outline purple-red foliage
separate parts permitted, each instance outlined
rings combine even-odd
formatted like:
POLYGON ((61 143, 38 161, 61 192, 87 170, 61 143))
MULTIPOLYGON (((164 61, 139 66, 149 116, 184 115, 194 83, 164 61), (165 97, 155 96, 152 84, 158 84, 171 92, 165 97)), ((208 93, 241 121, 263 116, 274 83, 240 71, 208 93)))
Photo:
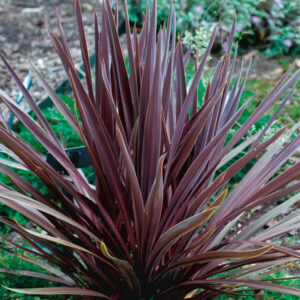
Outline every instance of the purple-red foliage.
POLYGON ((23 227, 12 220, 1 218, 2 222, 10 226, 24 237, 32 249, 18 247, 30 254, 22 258, 46 269, 51 275, 22 271, 25 275, 45 278, 61 283, 62 287, 13 290, 27 294, 71 294, 110 299, 182 299, 189 294, 190 299, 211 299, 221 294, 235 295, 249 291, 266 289, 300 296, 298 289, 260 280, 264 275, 274 271, 281 265, 300 258, 299 245, 285 247, 269 242, 274 238, 300 227, 300 213, 294 212, 266 228, 266 224, 280 215, 299 200, 299 193, 276 206, 277 201, 300 189, 300 162, 296 163, 283 172, 277 172, 300 145, 300 136, 289 140, 283 128, 267 139, 262 139, 274 117, 262 133, 240 142, 248 131, 279 99, 286 102, 300 74, 299 70, 292 75, 293 65, 284 75, 230 141, 226 141, 230 129, 234 126, 251 99, 239 108, 238 104, 249 72, 240 70, 234 85, 230 88, 236 63, 236 52, 231 60, 231 50, 234 40, 235 24, 228 38, 225 54, 216 67, 215 73, 207 87, 202 107, 197 109, 198 85, 215 38, 216 29, 190 83, 186 81, 185 70, 190 54, 184 55, 180 38, 176 43, 176 24, 174 10, 171 6, 169 23, 156 31, 156 0, 151 15, 148 9, 141 32, 137 33, 136 27, 131 31, 126 9, 127 52, 130 71, 126 68, 124 55, 117 32, 116 20, 108 0, 103 1, 101 34, 98 25, 98 19, 95 13, 95 63, 94 76, 90 65, 79 1, 76 1, 76 16, 85 72, 84 84, 80 79, 72 59, 59 17, 59 38, 47 27, 50 38, 72 85, 78 115, 74 115, 56 94, 40 73, 33 67, 35 73, 58 109, 81 138, 88 151, 93 167, 95 185, 91 185, 69 159, 62 144, 47 122, 37 105, 3 56, 3 61, 37 118, 37 123, 1 90, 1 98, 13 113, 68 172, 68 176, 60 174, 50 166, 42 155, 11 131, 3 119, 0 131, 1 149, 15 160, 17 166, 27 169, 43 181, 52 197, 44 195, 10 168, 0 163, 0 171, 10 179, 15 189, 1 186, 0 200, 26 217, 44 231, 35 231, 23 227), (255 157, 257 162, 239 183, 227 193, 229 180, 255 157), (243 150, 245 154, 218 176, 217 171, 243 150), (250 217, 246 212, 255 208, 255 213, 250 217))

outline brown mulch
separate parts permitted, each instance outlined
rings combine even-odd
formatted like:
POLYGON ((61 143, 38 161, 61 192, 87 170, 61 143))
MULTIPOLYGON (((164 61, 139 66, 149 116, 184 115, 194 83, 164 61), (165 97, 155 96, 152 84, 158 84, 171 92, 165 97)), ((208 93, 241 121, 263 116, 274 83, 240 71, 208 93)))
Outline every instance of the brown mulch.
MULTIPOLYGON (((52 86, 57 87, 66 77, 65 73, 61 65, 58 57, 53 49, 44 25, 44 16, 47 17, 50 27, 58 34, 55 7, 59 10, 67 38, 71 51, 75 63, 80 63, 81 59, 74 9, 74 1, 72 0, 0 0, 0 51, 4 54, 19 76, 23 79, 30 68, 27 59, 30 59, 46 77, 48 81, 52 86)), ((87 41, 90 49, 93 44, 93 36, 94 32, 93 25, 94 18, 93 17, 94 9, 98 10, 98 16, 101 9, 99 0, 81 0, 83 16, 86 30, 87 41)), ((18 95, 18 89, 11 79, 2 63, 0 63, 0 88, 7 92, 15 100, 18 95)), ((43 96, 44 92, 37 80, 33 77, 34 83, 30 90, 32 95, 36 100, 40 100, 43 96)))

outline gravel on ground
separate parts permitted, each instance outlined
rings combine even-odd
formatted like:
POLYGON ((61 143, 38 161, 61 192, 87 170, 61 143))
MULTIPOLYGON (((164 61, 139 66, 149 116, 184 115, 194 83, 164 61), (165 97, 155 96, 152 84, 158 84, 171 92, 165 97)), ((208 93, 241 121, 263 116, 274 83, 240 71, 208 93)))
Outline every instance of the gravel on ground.
MULTIPOLYGON (((75 64, 80 64, 81 60, 81 53, 80 49, 74 10, 74 0, 62 0, 0 0, 0 50, 11 64, 21 79, 24 79, 30 68, 28 59, 32 61, 44 75, 51 86, 56 87, 66 79, 66 74, 54 49, 52 46, 44 24, 44 17, 46 17, 52 30, 56 33, 58 32, 56 13, 56 7, 61 17, 66 36, 75 64)), ((94 11, 95 9, 101 17, 101 9, 100 0, 81 0, 83 16, 86 32, 86 36, 89 48, 93 47, 94 21, 94 11)), ((2 63, 0 63, 0 88, 15 100, 18 96, 19 90, 9 75, 2 63)), ((30 90, 31 94, 36 101, 41 100, 45 94, 43 89, 36 78, 33 75, 33 84, 30 90)))

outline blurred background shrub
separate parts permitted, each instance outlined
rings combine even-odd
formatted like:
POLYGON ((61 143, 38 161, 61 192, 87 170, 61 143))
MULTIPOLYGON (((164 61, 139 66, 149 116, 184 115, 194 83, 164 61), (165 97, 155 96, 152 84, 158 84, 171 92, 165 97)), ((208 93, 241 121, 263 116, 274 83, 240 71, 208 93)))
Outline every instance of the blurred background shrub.
MULTIPOLYGON (((222 48, 222 44, 225 40, 232 22, 233 15, 236 14, 237 19, 236 34, 239 41, 240 49, 240 54, 254 48, 258 49, 267 56, 272 57, 282 54, 286 54, 295 56, 300 54, 300 0, 212 0, 174 0, 174 3, 177 15, 177 30, 185 35, 194 35, 197 29, 204 28, 208 30, 218 22, 220 29, 218 39, 218 43, 215 47, 215 52, 219 52, 222 48)), ((130 21, 140 27, 147 5, 147 0, 128 0, 130 16, 130 21)), ((158 0, 158 22, 160 26, 167 20, 170 2, 169 0, 158 0)))

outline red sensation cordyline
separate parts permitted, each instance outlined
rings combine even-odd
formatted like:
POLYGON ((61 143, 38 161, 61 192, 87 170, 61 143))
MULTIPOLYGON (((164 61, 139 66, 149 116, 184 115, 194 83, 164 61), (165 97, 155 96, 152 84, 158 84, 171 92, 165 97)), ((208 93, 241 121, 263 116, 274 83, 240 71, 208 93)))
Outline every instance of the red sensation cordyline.
POLYGON ((4 63, 37 118, 37 122, 1 90, 0 95, 3 101, 14 114, 68 172, 68 176, 60 174, 47 163, 44 156, 11 131, 3 119, 0 131, 1 149, 21 167, 26 169, 43 181, 49 193, 44 196, 11 168, 0 163, 0 171, 8 177, 15 188, 1 186, 0 201, 23 215, 44 231, 28 229, 10 219, 1 217, 1 221, 22 235, 32 248, 24 248, 7 239, 6 242, 22 249, 22 258, 45 269, 46 274, 22 271, 25 275, 45 278, 58 283, 58 287, 13 289, 16 293, 50 295, 56 294, 77 295, 101 299, 211 299, 223 294, 246 295, 255 290, 270 290, 300 296, 300 290, 259 279, 300 258, 300 246, 284 247, 271 242, 274 238, 300 227, 300 214, 296 211, 288 215, 280 215, 299 200, 300 194, 290 196, 300 189, 300 162, 279 173, 279 170, 300 145, 300 136, 294 137, 298 125, 288 131, 285 127, 266 139, 265 133, 281 110, 282 105, 262 132, 249 138, 245 138, 249 129, 278 101, 286 103, 300 74, 292 65, 257 108, 231 139, 227 139, 229 131, 236 123, 251 99, 238 106, 249 70, 241 70, 232 84, 238 51, 231 57, 235 28, 234 23, 229 35, 225 52, 207 86, 202 106, 197 108, 199 83, 216 35, 215 30, 190 82, 186 82, 185 69, 189 60, 189 51, 184 55, 180 37, 176 40, 176 25, 174 9, 171 5, 168 23, 157 30, 157 8, 154 0, 152 11, 148 8, 140 34, 135 26, 131 30, 126 9, 126 24, 128 70, 117 32, 116 19, 109 2, 105 0, 102 7, 101 32, 95 13, 95 69, 91 69, 79 1, 75 2, 79 36, 85 73, 84 84, 80 79, 72 60, 59 16, 58 20, 60 37, 56 36, 46 24, 49 36, 67 74, 73 91, 77 113, 73 114, 56 94, 38 70, 32 65, 33 70, 55 105, 82 140, 89 154, 93 168, 94 184, 89 183, 68 157, 60 139, 56 136, 35 102, 3 56, 4 63), (257 161, 240 182, 234 186, 228 186, 230 179, 255 157, 257 161), (243 152, 224 172, 216 172, 238 155, 243 152), (265 225, 279 216, 283 217, 266 229, 265 225), (250 217, 246 212, 255 208, 255 213, 250 217), (277 204, 283 197, 288 199, 277 204))

